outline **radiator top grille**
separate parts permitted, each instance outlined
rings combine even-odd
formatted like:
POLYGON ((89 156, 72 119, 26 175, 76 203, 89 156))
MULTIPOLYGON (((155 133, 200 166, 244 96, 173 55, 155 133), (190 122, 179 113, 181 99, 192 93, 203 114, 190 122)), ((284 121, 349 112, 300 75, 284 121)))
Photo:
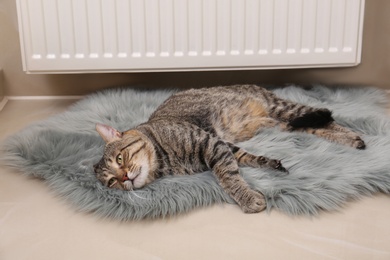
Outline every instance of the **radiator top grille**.
POLYGON ((207 70, 236 69, 344 66, 354 66, 360 62, 364 0, 33 0, 17 0, 20 32, 24 69, 31 73, 53 73, 88 72, 207 70))

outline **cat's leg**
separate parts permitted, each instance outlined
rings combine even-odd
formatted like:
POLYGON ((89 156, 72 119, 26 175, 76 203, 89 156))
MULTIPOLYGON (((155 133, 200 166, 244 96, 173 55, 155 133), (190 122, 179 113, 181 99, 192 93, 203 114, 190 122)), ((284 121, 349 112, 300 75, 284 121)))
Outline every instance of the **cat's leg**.
POLYGON ((264 89, 259 93, 263 92, 262 101, 265 102, 267 111, 269 116, 275 119, 288 123, 289 126, 293 128, 308 127, 321 127, 333 121, 332 115, 331 111, 325 108, 316 108, 294 102, 280 98, 270 91, 264 89))
POLYGON ((212 170, 221 186, 228 195, 233 198, 245 213, 256 213, 265 209, 266 203, 264 196, 259 192, 251 189, 240 174, 238 163, 228 145, 218 138, 209 136, 207 147, 204 148, 204 157, 208 167, 212 170))
POLYGON ((262 156, 257 156, 249 153, 243 149, 231 143, 227 143, 229 146, 234 155, 236 160, 237 160, 239 166, 247 166, 257 168, 269 168, 277 170, 284 172, 288 172, 282 165, 280 160, 272 159, 262 156))
POLYGON ((295 130, 309 133, 336 143, 349 146, 360 150, 365 149, 366 146, 365 143, 358 134, 334 122, 333 122, 322 128, 303 128, 293 129, 295 130))

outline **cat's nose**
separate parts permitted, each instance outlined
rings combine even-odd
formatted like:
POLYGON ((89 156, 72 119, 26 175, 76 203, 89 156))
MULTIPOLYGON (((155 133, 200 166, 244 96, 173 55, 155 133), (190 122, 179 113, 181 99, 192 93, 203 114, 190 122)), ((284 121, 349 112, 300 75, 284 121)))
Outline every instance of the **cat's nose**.
POLYGON ((124 174, 123 179, 122 177, 122 182, 124 182, 128 180, 130 180, 127 175, 128 174, 124 174))

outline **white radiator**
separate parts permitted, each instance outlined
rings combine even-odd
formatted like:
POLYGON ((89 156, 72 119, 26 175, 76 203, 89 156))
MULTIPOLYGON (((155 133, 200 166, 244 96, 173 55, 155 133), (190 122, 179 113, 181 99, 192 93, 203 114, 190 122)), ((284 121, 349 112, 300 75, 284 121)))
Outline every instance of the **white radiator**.
POLYGON ((152 71, 213 70, 279 68, 354 66, 360 62, 364 0, 17 0, 20 35, 24 70, 30 73, 116 72, 152 71))

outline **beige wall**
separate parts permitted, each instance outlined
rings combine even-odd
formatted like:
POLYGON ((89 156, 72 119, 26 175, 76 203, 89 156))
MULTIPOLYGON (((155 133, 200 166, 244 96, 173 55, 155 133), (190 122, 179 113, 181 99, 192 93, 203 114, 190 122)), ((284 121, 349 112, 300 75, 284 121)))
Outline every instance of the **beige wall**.
POLYGON ((17 22, 15 0, 0 0, 0 65, 4 71, 4 90, 6 95, 82 95, 98 89, 113 86, 138 84, 143 85, 184 87, 185 86, 196 86, 243 83, 267 83, 271 84, 298 83, 304 84, 313 83, 344 84, 371 85, 390 89, 390 20, 388 16, 390 12, 390 0, 366 0, 362 62, 359 66, 350 68, 281 70, 209 72, 154 73, 93 74, 63 75, 27 75, 22 70, 21 59, 17 29, 17 22))
MULTIPOLYGON (((0 69, 0 104, 1 104, 2 100, 3 102, 4 94, 4 85, 3 76, 3 72, 1 68, 0 69)), ((1 105, 0 106, 0 110, 1 109, 1 105)))

